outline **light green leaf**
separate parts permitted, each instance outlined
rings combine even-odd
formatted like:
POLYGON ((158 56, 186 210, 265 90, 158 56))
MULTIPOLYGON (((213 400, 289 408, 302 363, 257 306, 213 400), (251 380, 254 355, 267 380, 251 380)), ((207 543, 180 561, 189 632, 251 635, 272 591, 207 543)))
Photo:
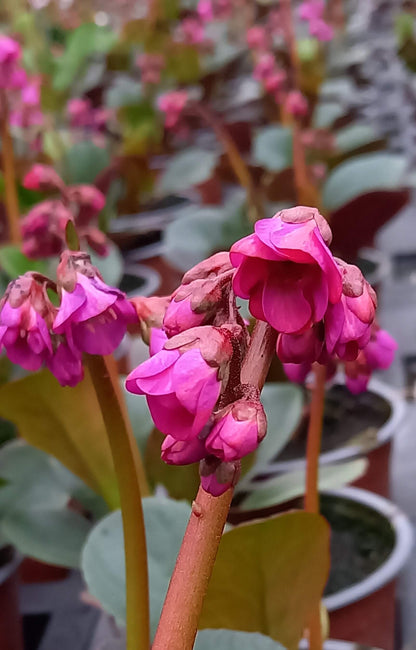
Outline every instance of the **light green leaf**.
POLYGON ((336 147, 339 151, 344 152, 352 151, 376 141, 379 137, 377 133, 373 127, 367 124, 359 123, 354 123, 336 131, 335 140, 336 147))
MULTIPOLYGON (((290 500, 304 494, 306 473, 304 469, 280 474, 275 477, 259 482, 250 484, 252 491, 238 508, 246 511, 271 507, 290 500)), ((365 473, 368 464, 366 459, 358 459, 353 461, 334 465, 322 465, 319 470, 319 491, 339 488, 356 480, 365 473)))
POLYGON ((321 102, 316 106, 313 117, 313 127, 322 129, 331 127, 334 122, 345 114, 345 109, 339 102, 331 101, 321 102))
POLYGON ((403 155, 377 152, 354 157, 338 165, 329 175, 324 185, 323 192, 323 203, 326 209, 334 211, 360 195, 377 190, 394 190, 404 187, 404 175, 406 167, 406 159, 403 155))
POLYGON ((84 23, 72 31, 68 37, 63 55, 56 60, 56 68, 53 81, 53 86, 55 90, 63 91, 68 89, 83 66, 92 55, 100 53, 103 54, 109 51, 117 42, 117 35, 107 27, 98 26, 94 23, 84 23))
POLYGON ((47 273, 47 263, 43 260, 32 260, 25 256, 17 246, 10 245, 0 246, 0 266, 11 279, 13 279, 29 271, 35 271, 39 273, 47 273))
POLYGON ((200 619, 200 628, 221 628, 262 633, 278 641, 290 650, 296 650, 312 611, 319 605, 329 570, 329 526, 322 516, 304 512, 291 512, 259 522, 239 526, 225 533, 222 539, 200 619))
POLYGON ((98 256, 96 253, 90 249, 89 252, 93 265, 98 268, 105 282, 110 286, 117 287, 119 284, 123 275, 124 267, 124 261, 120 249, 114 243, 109 241, 108 246, 109 253, 106 257, 98 256))
MULTIPOLYGON (((190 505, 181 502, 153 497, 143 499, 143 504, 148 554, 151 629, 153 635, 156 629, 164 599, 190 513, 190 505)), ((89 536, 82 555, 82 570, 90 593, 98 599, 107 612, 114 616, 121 625, 125 619, 125 568, 121 514, 118 510, 108 516, 96 525, 89 536)))
POLYGON ((99 405, 88 370, 85 369, 85 379, 74 388, 63 388, 48 370, 35 373, 0 387, 0 416, 15 423, 21 436, 36 447, 54 456, 96 492, 104 497, 109 504, 116 507, 118 503, 118 488, 109 445, 99 405))
POLYGON ((261 634, 240 632, 221 629, 217 630, 207 630, 199 631, 196 640, 194 650, 283 650, 283 646, 277 642, 261 634))
POLYGON ((92 184, 96 178, 110 163, 110 156, 107 150, 97 146, 90 141, 83 141, 75 144, 68 150, 63 160, 64 178, 67 184, 76 184, 80 183, 87 184, 92 184))
POLYGON ((278 172, 291 167, 293 159, 292 150, 292 134, 289 128, 274 126, 266 126, 256 131, 254 142, 253 156, 255 163, 262 166, 269 171, 278 172))
POLYGON ((206 38, 214 44, 214 50, 203 57, 203 69, 207 72, 214 72, 221 69, 230 63, 244 51, 244 47, 234 39, 229 37, 229 31, 227 21, 214 21, 207 24, 205 31, 206 38))
POLYGON ((204 150, 197 148, 190 148, 171 157, 164 172, 159 180, 158 187, 159 192, 165 194, 182 192, 196 185, 203 183, 211 178, 219 157, 218 152, 204 150))

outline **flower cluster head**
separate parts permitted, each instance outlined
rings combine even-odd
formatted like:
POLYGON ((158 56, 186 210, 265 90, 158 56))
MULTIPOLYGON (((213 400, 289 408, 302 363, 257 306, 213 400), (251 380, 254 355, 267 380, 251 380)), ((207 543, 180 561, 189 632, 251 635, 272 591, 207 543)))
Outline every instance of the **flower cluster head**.
POLYGON ((233 5, 233 0, 199 0, 197 6, 197 12, 201 20, 207 23, 216 20, 224 20, 229 18, 232 14, 234 8, 233 5))
POLYGON ((161 73, 165 66, 165 59, 162 54, 154 53, 140 53, 136 59, 136 63, 141 73, 141 81, 145 84, 155 85, 159 83, 161 79, 161 73))
POLYGON ((0 38, 0 88, 5 90, 14 89, 21 89, 26 83, 27 78, 25 71, 20 67, 21 51, 20 44, 15 40, 7 36, 3 35, 0 38))
POLYGON ((180 119, 189 99, 187 91, 183 90, 178 90, 165 93, 159 96, 157 104, 160 111, 165 114, 165 125, 167 129, 173 129, 177 127, 180 121, 180 119))
POLYGON ((301 118, 307 115, 308 111, 308 102, 304 95, 300 91, 296 90, 292 90, 286 95, 284 104, 285 110, 288 114, 296 118, 301 118))
POLYGON ((57 195, 57 197, 43 201, 32 208, 22 220, 21 225, 23 240, 23 252, 32 259, 48 257, 60 254, 65 246, 65 233, 68 222, 74 222, 80 241, 85 241, 98 255, 105 256, 108 252, 108 244, 106 236, 98 227, 98 216, 105 204, 105 197, 95 186, 85 185, 66 186, 57 173, 49 166, 36 163, 24 178, 24 186, 29 189, 36 190, 57 195))
POLYGON ((324 19, 325 4, 324 0, 304 0, 299 9, 299 17, 308 23, 309 31, 312 36, 323 42, 332 40, 334 34, 333 29, 324 19))
POLYGON ((231 289, 231 283, 234 272, 228 253, 218 253, 187 272, 181 285, 169 299, 141 299, 136 305, 139 319, 145 321, 147 327, 153 324, 150 336, 150 358, 131 372, 126 381, 126 387, 131 392, 146 395, 150 411, 156 426, 165 436, 162 448, 162 459, 169 464, 187 464, 203 460, 202 483, 206 490, 216 495, 226 491, 237 477, 240 458, 255 450, 266 431, 265 417, 257 392, 248 391, 240 385, 238 373, 231 371, 232 364, 243 355, 247 342, 246 328, 237 310, 231 289))
POLYGON ((262 84, 267 92, 273 95, 277 103, 281 101, 282 91, 287 79, 286 71, 279 67, 275 58, 271 52, 261 52, 258 57, 253 72, 254 78, 262 84))
POLYGON ((256 52, 267 52, 270 48, 271 45, 269 33, 265 27, 260 25, 254 25, 247 30, 246 37, 247 44, 250 49, 256 52))
POLYGON ((67 114, 69 118, 70 126, 74 128, 86 130, 92 132, 101 133, 106 130, 108 123, 113 118, 113 110, 102 108, 94 108, 91 101, 88 99, 74 98, 69 100, 66 109, 67 114))
POLYGON ((191 45, 201 45, 206 43, 205 28, 204 22, 198 14, 194 16, 188 16, 181 21, 176 31, 176 38, 181 42, 191 45))
POLYGON ((128 324, 137 320, 135 311, 122 292, 106 285, 86 254, 64 251, 57 273, 57 286, 44 276, 34 273, 28 273, 11 282, 0 304, 0 346, 4 348, 11 361, 20 365, 27 370, 35 371, 46 365, 63 386, 74 386, 83 379, 82 352, 105 355, 113 352, 122 340, 128 324), (59 308, 52 304, 48 294, 48 288, 57 291, 60 299, 59 308))

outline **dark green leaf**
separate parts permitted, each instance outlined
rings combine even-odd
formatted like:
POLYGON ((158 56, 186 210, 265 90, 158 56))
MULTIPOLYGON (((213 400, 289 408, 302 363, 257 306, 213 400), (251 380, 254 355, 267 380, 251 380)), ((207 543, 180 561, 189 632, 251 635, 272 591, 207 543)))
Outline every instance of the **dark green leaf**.
POLYGON ((8 245, 0 247, 0 267, 6 272, 10 279, 14 279, 20 275, 22 275, 29 271, 37 271, 35 272, 46 274, 48 270, 47 263, 43 260, 31 260, 23 254, 17 246, 11 245, 8 245))
POLYGON ((96 145, 89 141, 75 143, 67 152, 63 161, 64 173, 64 177, 67 184, 89 183, 93 183, 98 175, 110 164, 110 157, 108 151, 96 145))

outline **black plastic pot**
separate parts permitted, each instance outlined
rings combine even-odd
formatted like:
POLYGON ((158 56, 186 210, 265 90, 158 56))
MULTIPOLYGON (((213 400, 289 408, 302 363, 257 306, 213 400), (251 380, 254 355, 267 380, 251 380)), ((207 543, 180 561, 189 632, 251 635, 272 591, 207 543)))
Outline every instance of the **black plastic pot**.
POLYGON ((18 569, 21 561, 12 546, 3 546, 0 550, 0 646, 1 650, 23 650, 23 637, 21 616, 19 609, 18 586, 18 569))

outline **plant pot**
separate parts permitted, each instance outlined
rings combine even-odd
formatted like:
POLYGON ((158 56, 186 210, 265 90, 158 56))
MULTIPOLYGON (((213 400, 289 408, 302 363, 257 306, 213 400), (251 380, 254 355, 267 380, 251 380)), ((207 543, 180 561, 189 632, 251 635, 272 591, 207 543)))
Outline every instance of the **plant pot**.
POLYGON ((60 581, 66 579, 69 574, 69 569, 62 567, 53 565, 39 561, 29 557, 25 557, 22 561, 18 570, 20 581, 24 584, 44 583, 60 581))
MULTIPOLYGON (((370 490, 383 496, 389 496, 389 467, 392 437, 400 425, 405 412, 405 401, 393 388, 377 379, 371 378, 367 391, 356 396, 349 393, 340 377, 336 377, 333 384, 327 391, 322 442, 322 451, 320 455, 320 464, 325 465, 354 459, 366 455, 368 460, 367 472, 353 484, 359 487, 370 490)), ((269 464, 268 469, 262 473, 262 477, 304 469, 305 465, 306 433, 308 418, 304 417, 296 435, 279 454, 279 460, 269 464)))
POLYGON ((23 650, 23 640, 22 623, 19 609, 18 586, 18 570, 21 560, 11 546, 5 546, 0 549, 0 646, 1 650, 23 650))
POLYGON ((163 256, 163 251, 164 247, 162 243, 157 243, 130 251, 126 257, 128 269, 139 262, 155 272, 159 274, 160 282, 158 289, 154 292, 158 295, 169 295, 178 287, 181 282, 184 273, 170 265, 163 256))
POLYGON ((394 650, 396 604, 395 599, 395 581, 410 555, 413 543, 413 528, 407 516, 393 503, 368 491, 355 488, 345 488, 341 490, 325 493, 321 497, 321 510, 331 523, 332 567, 324 601, 329 613, 331 635, 338 638, 379 647, 388 650, 394 650), (346 553, 347 541, 352 539, 352 550, 346 553), (352 584, 339 587, 346 577, 352 584), (360 572, 364 574, 361 579, 353 580, 360 572), (340 568, 340 557, 344 566, 340 568), (331 585, 335 590, 331 594, 331 585), (367 569, 364 573, 364 562, 367 569))
POLYGON ((374 248, 362 248, 359 252, 355 263, 361 270, 366 279, 379 294, 382 284, 382 282, 391 275, 391 262, 389 257, 383 252, 374 248))
POLYGON ((155 294, 158 290, 161 284, 161 275, 154 269, 142 264, 135 264, 131 263, 125 265, 123 275, 119 284, 119 288, 127 294, 128 298, 133 298, 137 296, 150 296, 155 294))

